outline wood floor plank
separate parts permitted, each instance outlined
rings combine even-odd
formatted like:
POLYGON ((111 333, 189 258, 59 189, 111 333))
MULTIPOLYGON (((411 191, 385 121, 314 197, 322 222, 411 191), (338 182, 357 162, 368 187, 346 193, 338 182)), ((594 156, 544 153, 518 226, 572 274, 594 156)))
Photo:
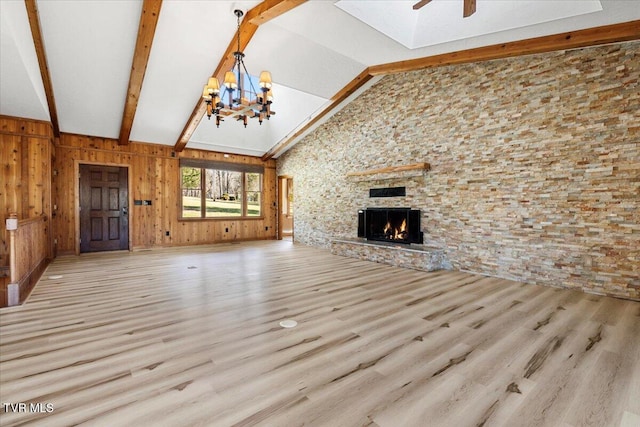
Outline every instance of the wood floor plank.
POLYGON ((37 422, 47 426, 90 425, 245 426, 249 425, 388 426, 463 425, 530 426, 637 425, 640 411, 640 303, 450 271, 423 272, 331 255, 328 251, 285 242, 266 241, 59 257, 50 265, 25 305, 0 310, 0 401, 9 404, 52 404, 53 412, 35 412, 2 405, 0 424, 10 426, 37 422), (279 321, 293 317, 299 325, 291 330, 280 327, 279 321))

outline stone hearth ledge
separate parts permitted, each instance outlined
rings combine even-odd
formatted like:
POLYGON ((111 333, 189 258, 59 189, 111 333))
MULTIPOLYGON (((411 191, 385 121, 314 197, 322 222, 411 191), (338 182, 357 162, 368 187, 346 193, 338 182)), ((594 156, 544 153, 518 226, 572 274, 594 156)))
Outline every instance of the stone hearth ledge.
POLYGON ((449 261, 446 257, 443 249, 424 245, 407 245, 383 242, 374 242, 359 238, 346 238, 342 239, 336 239, 331 241, 331 254, 392 265, 394 266, 424 271, 434 271, 444 269, 451 270, 452 268, 449 261))

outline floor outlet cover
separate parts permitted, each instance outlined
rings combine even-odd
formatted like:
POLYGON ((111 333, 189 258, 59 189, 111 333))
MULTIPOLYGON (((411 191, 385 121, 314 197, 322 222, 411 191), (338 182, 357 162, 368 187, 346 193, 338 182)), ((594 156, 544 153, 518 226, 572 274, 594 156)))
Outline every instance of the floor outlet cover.
POLYGON ((279 323, 281 327, 286 328, 292 328, 296 326, 297 326, 297 322, 295 320, 287 319, 288 320, 284 320, 279 323))

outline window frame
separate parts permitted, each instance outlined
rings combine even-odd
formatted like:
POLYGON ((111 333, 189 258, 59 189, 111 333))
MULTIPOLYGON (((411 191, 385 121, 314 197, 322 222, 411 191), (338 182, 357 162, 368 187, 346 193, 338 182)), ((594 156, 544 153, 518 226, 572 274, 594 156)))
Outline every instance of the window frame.
POLYGON ((197 159, 181 159, 178 170, 179 178, 179 186, 178 190, 179 200, 179 211, 178 220, 185 221, 254 220, 264 220, 264 178, 265 180, 264 165, 246 164, 216 161, 209 161, 197 159), (241 215, 237 216, 224 216, 206 217, 206 170, 218 170, 230 172, 240 172, 242 193, 241 198, 241 215), (200 216, 196 217, 187 217, 183 216, 184 209, 183 200, 183 168, 191 168, 200 169, 200 216), (254 216, 248 216, 247 179, 247 173, 256 173, 260 174, 259 190, 260 198, 260 215, 254 216))

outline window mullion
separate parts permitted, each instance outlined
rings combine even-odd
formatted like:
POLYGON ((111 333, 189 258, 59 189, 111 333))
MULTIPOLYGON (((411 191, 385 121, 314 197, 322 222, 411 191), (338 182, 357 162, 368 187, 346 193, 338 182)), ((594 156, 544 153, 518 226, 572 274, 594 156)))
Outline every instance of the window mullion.
POLYGON ((206 177, 205 178, 206 170, 203 168, 201 168, 200 179, 201 202, 201 218, 205 218, 206 216, 206 197, 205 195, 206 191, 205 187, 206 177))
POLYGON ((246 217, 248 215, 247 200, 247 185, 246 172, 243 172, 242 175, 242 217, 246 217))
POLYGON ((258 187, 257 192, 258 190, 259 208, 259 216, 263 216, 265 207, 264 206, 264 191, 263 193, 264 187, 264 174, 259 174, 258 177, 259 181, 258 182, 258 187))

